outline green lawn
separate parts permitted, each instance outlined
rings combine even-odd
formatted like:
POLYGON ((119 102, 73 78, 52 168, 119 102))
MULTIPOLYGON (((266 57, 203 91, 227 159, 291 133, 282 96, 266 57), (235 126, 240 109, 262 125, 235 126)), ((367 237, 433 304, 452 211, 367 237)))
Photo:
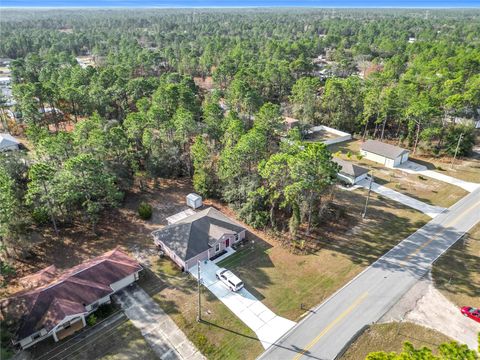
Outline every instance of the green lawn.
POLYGON ((365 198, 365 191, 358 190, 358 192, 340 191, 336 197, 336 203, 346 205, 348 215, 344 222, 335 227, 332 223, 315 235, 319 250, 302 255, 295 255, 282 246, 274 246, 257 238, 243 247, 234 255, 218 264, 232 270, 243 280, 249 290, 266 305, 278 314, 293 320, 298 320, 305 310, 302 310, 301 305, 308 308, 320 303, 380 256, 428 221, 428 217, 418 212, 372 195, 366 221, 361 221, 360 216, 365 198))
POLYGON ((417 348, 425 346, 431 348, 436 353, 435 349, 441 344, 453 340, 448 337, 434 330, 426 328, 422 326, 410 323, 389 323, 387 324, 377 324, 372 326, 368 329, 351 345, 340 359, 343 360, 357 360, 364 359, 371 352, 380 351, 393 352, 401 352, 404 342, 409 341, 417 348))
MULTIPOLYGON (((307 239, 308 249, 303 255, 293 254, 286 245, 282 245, 269 234, 248 227, 247 242, 236 254, 224 260, 221 264, 237 273, 252 293, 267 306, 279 315, 297 321, 306 312, 300 307, 308 308, 316 305, 328 297, 392 247, 429 221, 428 217, 419 212, 373 194, 370 201, 366 219, 362 221, 361 216, 366 195, 366 190, 347 191, 339 189, 335 197, 335 204, 345 213, 338 219, 329 219, 307 239)), ((150 269, 139 284, 156 300, 208 359, 252 359, 258 356, 263 350, 253 331, 248 328, 207 290, 203 289, 202 304, 204 323, 197 323, 197 301, 196 282, 180 271, 170 260, 152 257, 150 269)), ((277 235, 277 239, 286 239, 286 235, 277 235)))
POLYGON ((480 292, 480 224, 477 224, 463 239, 458 241, 454 246, 441 256, 439 260, 433 265, 432 274, 436 287, 448 298, 458 306, 479 306, 480 292))
POLYGON ((153 257, 151 270, 146 273, 140 284, 171 317, 203 354, 209 359, 253 359, 261 353, 263 349, 254 332, 247 327, 224 305, 211 294, 206 288, 202 288, 202 317, 204 321, 200 323, 196 322, 197 314, 197 288, 196 281, 180 271, 170 260, 153 257))

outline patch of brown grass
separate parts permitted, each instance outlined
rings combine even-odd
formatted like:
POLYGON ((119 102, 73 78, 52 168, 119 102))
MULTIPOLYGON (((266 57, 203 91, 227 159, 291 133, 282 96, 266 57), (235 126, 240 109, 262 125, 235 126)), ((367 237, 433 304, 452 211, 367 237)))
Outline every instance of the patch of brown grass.
POLYGON ((477 224, 473 229, 441 256, 433 266, 432 273, 435 285, 448 299, 458 306, 478 306, 480 297, 480 224, 477 224))
POLYGON ((378 351, 393 352, 401 352, 403 347, 404 342, 409 341, 417 348, 425 346, 432 349, 436 355, 436 349, 441 343, 452 341, 450 338, 434 330, 426 328, 422 326, 410 323, 388 323, 386 324, 377 324, 370 327, 353 343, 341 358, 341 360, 354 360, 365 359, 369 353, 378 351))

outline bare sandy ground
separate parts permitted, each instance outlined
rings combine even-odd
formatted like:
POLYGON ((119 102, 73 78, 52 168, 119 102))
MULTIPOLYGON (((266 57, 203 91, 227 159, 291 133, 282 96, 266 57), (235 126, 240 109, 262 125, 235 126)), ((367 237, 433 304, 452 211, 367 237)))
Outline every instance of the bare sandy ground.
POLYGON ((472 349, 478 349, 478 334, 480 331, 480 324, 462 315, 458 307, 452 303, 434 287, 429 274, 420 281, 406 294, 402 298, 380 321, 383 323, 395 321, 405 321, 415 323, 439 331, 461 343, 467 344, 472 349))

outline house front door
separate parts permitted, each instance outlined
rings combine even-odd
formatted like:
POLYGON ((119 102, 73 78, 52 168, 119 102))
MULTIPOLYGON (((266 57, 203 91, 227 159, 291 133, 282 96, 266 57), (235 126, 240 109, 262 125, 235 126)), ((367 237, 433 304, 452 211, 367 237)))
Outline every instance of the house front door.
POLYGON ((230 239, 228 237, 225 242, 225 247, 229 247, 230 243, 230 239))

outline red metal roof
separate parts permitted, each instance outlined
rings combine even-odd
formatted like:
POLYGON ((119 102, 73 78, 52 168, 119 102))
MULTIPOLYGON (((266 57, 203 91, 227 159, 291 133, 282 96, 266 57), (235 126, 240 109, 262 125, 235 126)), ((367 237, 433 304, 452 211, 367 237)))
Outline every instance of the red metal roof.
MULTIPOLYGON (((2 311, 8 317, 18 321, 17 339, 22 339, 44 328, 49 331, 62 321, 66 316, 79 314, 87 312, 85 307, 114 292, 110 285, 142 269, 139 263, 117 248, 100 256, 69 269, 62 273, 49 283, 36 288, 18 293, 9 298, 2 301, 2 311)), ((44 278, 46 271, 51 278, 54 268, 49 267, 31 276, 44 278)))

